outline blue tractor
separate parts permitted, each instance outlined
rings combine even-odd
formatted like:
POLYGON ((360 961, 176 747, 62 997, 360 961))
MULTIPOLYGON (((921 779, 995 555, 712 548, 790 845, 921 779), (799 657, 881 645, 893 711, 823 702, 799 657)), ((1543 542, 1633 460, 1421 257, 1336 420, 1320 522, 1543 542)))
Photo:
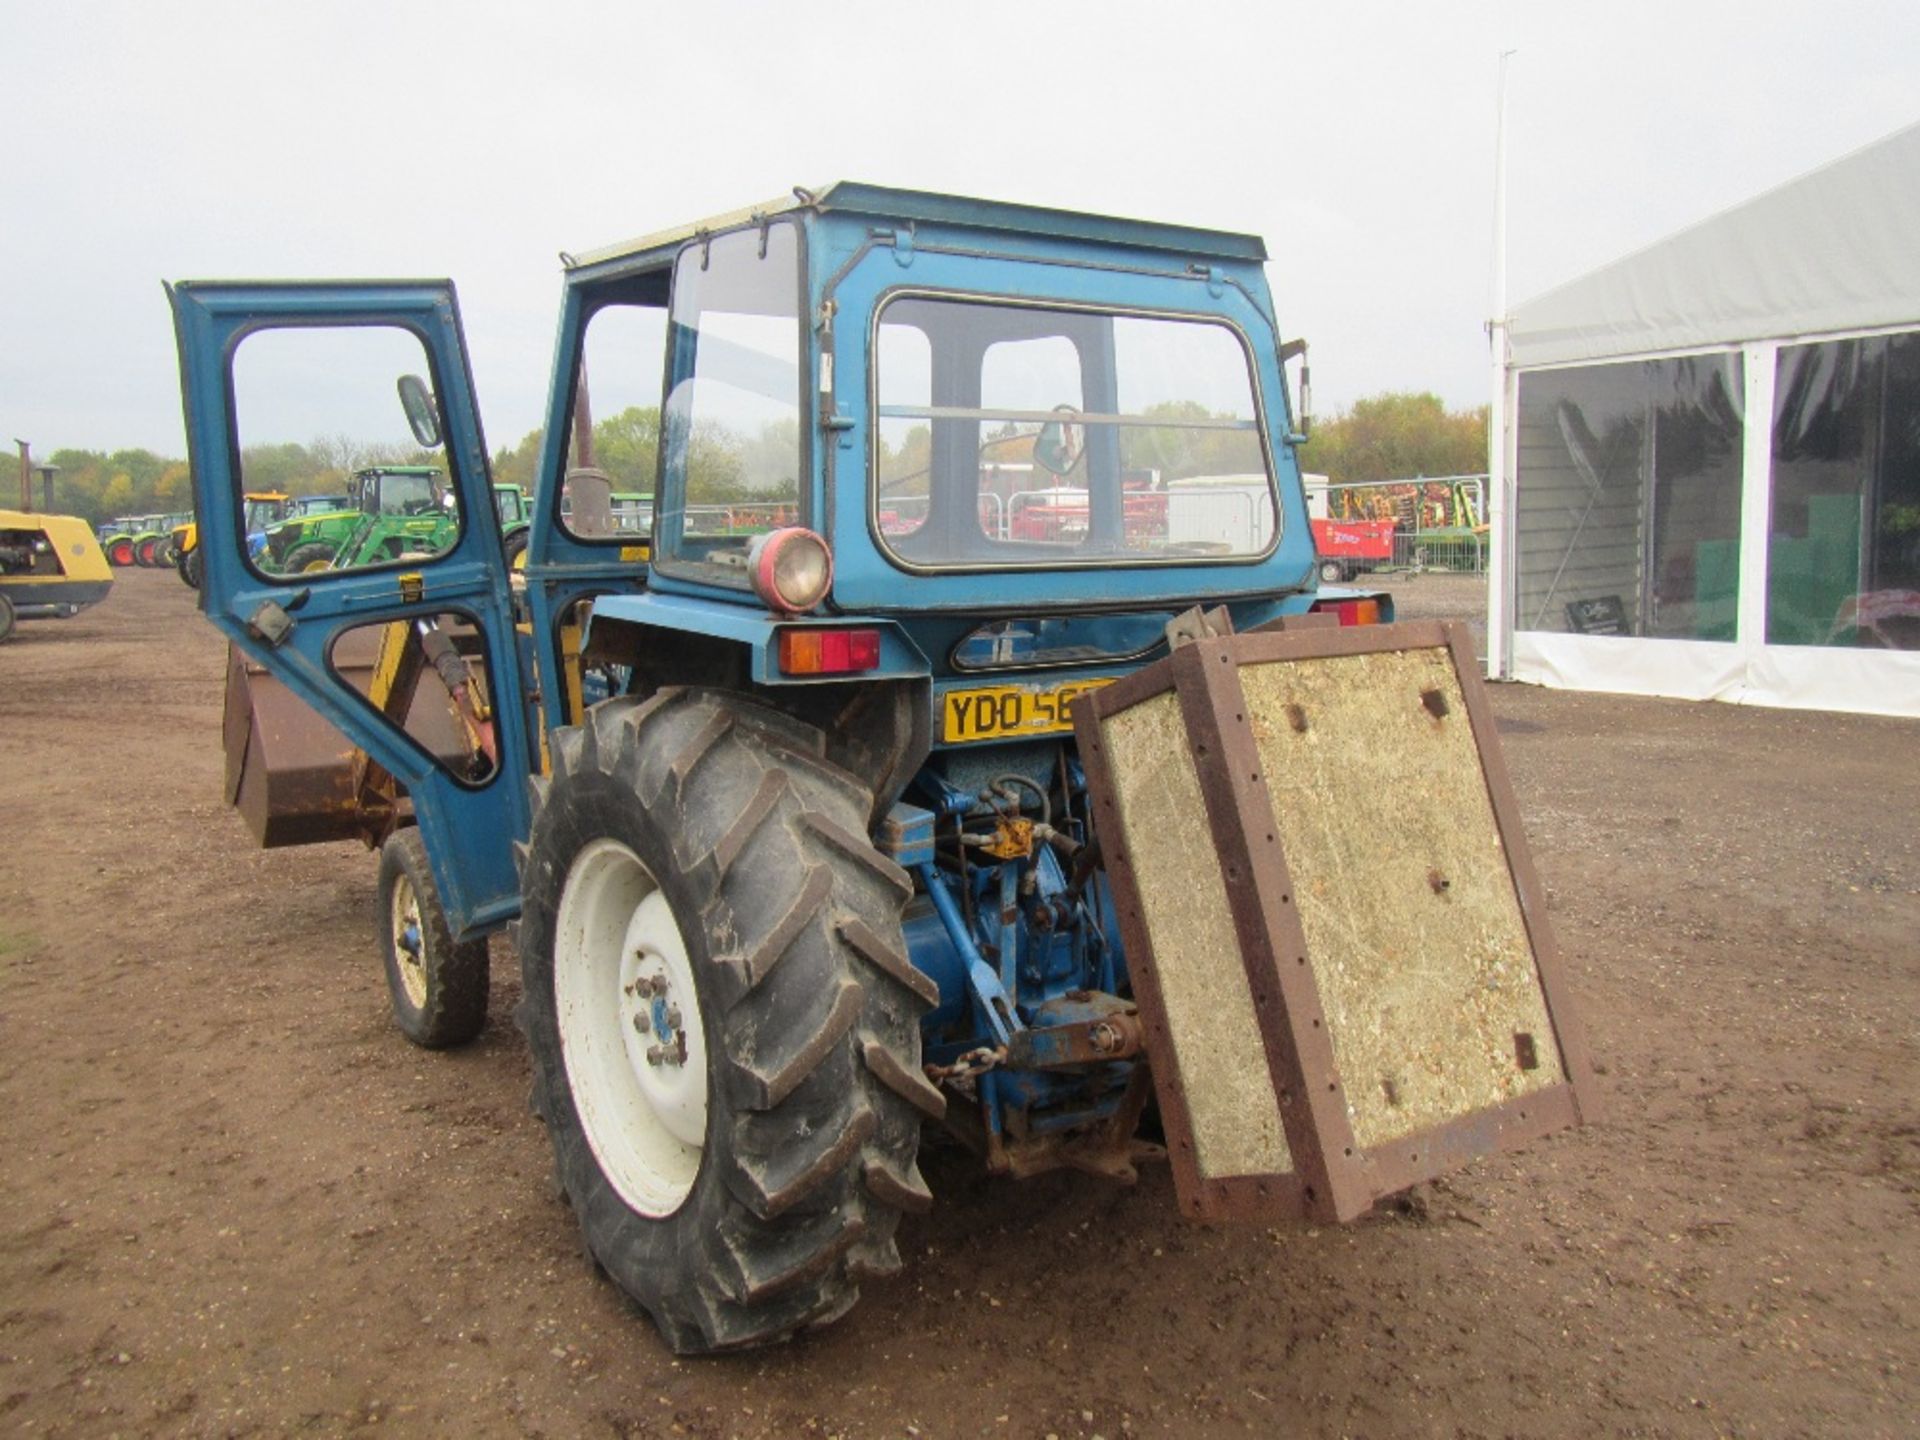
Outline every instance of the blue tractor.
POLYGON ((1198 604, 1224 608, 1238 631, 1331 606, 1347 621, 1391 618, 1382 599, 1320 595, 1296 452, 1306 427, 1283 367, 1305 347, 1281 338, 1255 237, 844 183, 576 257, 569 255, 524 571, 506 563, 453 286, 436 283, 181 283, 171 288, 207 565, 202 608, 236 647, 236 672, 266 675, 359 747, 359 834, 380 846, 380 939, 399 1028, 424 1046, 459 1044, 485 1022, 488 934, 510 926, 523 970, 519 1011, 559 1177, 595 1258, 682 1353, 764 1344, 843 1314, 865 1279, 897 1270, 896 1222, 933 1202, 916 1160, 924 1123, 943 1122, 997 1172, 1020 1177, 1064 1166, 1124 1181, 1161 1149, 1125 944, 1071 717, 1074 701, 1168 654, 1170 621, 1198 604), (274 575, 248 558, 240 440, 342 432, 359 423, 373 441, 440 450, 461 515, 457 539, 440 552, 312 575, 274 575), (438 673, 458 723, 429 734, 391 697, 438 673), (400 638, 367 675, 350 651, 366 632, 400 638), (641 527, 623 524, 608 495, 651 495, 641 527), (611 419, 647 445, 609 448, 611 419))

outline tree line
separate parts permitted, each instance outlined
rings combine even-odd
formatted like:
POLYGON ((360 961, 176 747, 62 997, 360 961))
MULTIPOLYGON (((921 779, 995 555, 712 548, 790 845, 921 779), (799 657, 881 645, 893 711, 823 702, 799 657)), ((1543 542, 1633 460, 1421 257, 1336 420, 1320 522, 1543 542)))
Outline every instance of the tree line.
POLYGON ((1328 475, 1332 484, 1353 484, 1484 473, 1487 468, 1487 406, 1450 411, 1439 397, 1429 392, 1385 392, 1356 401, 1350 409, 1314 421, 1309 442, 1299 454, 1303 470, 1328 475))
MULTIPOLYGON (((1300 457, 1305 470, 1328 475, 1334 483, 1360 483, 1483 472, 1486 465, 1486 407, 1450 411, 1438 396, 1427 392, 1382 392, 1317 421, 1300 457)), ((185 512, 193 507, 188 463, 141 448, 105 452, 68 448, 54 450, 54 509, 98 523, 118 516, 185 512)), ((354 470, 372 464, 440 464, 436 451, 391 452, 334 435, 303 444, 249 447, 241 455, 246 488, 296 494, 339 493, 354 470)), ((695 502, 748 500, 793 467, 798 452, 796 423, 785 420, 750 438, 702 428, 689 439, 695 502)), ((594 461, 612 476, 617 490, 650 493, 657 480, 660 420, 658 407, 633 407, 595 422, 594 461)), ((1143 454, 1130 460, 1184 473, 1222 473, 1247 466, 1239 456, 1183 453, 1188 446, 1226 443, 1217 432, 1184 431, 1172 413, 1167 427, 1140 437, 1143 454), (1158 444, 1170 452, 1144 454, 1158 444)), ((492 456, 494 481, 532 488, 544 434, 538 427, 492 456)), ((887 446, 881 473, 910 473, 915 463, 887 446)), ((44 502, 37 474, 32 498, 37 509, 44 502)), ((926 440, 918 435, 900 446, 908 453, 926 440)))

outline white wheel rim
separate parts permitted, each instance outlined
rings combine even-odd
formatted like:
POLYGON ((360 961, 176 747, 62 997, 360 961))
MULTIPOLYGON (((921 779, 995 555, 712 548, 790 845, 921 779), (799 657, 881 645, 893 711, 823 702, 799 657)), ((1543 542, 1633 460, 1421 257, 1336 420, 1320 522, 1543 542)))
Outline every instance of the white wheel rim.
POLYGON ((601 1171, 629 1207, 652 1218, 671 1214, 686 1199, 698 1172, 704 1145, 708 1097, 704 1029, 686 945, 663 890, 631 848, 605 837, 589 844, 575 857, 561 894, 554 939, 554 992, 563 1059, 576 1112, 601 1171))
POLYGON ((410 879, 403 873, 397 877, 392 893, 391 922, 393 949, 403 990, 409 1002, 416 1010, 424 1008, 427 998, 427 979, 424 951, 425 943, 418 899, 410 879))

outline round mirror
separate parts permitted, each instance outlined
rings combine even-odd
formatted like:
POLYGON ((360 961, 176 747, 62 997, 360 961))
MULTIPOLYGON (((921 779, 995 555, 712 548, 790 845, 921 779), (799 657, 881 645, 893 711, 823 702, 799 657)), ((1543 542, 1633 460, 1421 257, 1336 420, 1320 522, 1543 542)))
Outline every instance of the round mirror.
POLYGON ((435 399, 425 380, 418 375, 407 374, 399 377, 398 391, 403 410, 414 436, 423 447, 434 448, 441 443, 441 433, 435 399))

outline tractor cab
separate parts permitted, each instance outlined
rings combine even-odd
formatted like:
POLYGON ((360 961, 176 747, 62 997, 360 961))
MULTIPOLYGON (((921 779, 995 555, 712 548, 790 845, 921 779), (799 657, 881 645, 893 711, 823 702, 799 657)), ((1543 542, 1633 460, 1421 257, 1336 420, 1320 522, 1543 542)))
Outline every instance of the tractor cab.
POLYGON ((440 471, 429 466, 396 466, 364 469, 355 473, 350 482, 350 507, 365 515, 404 516, 435 515, 450 503, 440 471))

